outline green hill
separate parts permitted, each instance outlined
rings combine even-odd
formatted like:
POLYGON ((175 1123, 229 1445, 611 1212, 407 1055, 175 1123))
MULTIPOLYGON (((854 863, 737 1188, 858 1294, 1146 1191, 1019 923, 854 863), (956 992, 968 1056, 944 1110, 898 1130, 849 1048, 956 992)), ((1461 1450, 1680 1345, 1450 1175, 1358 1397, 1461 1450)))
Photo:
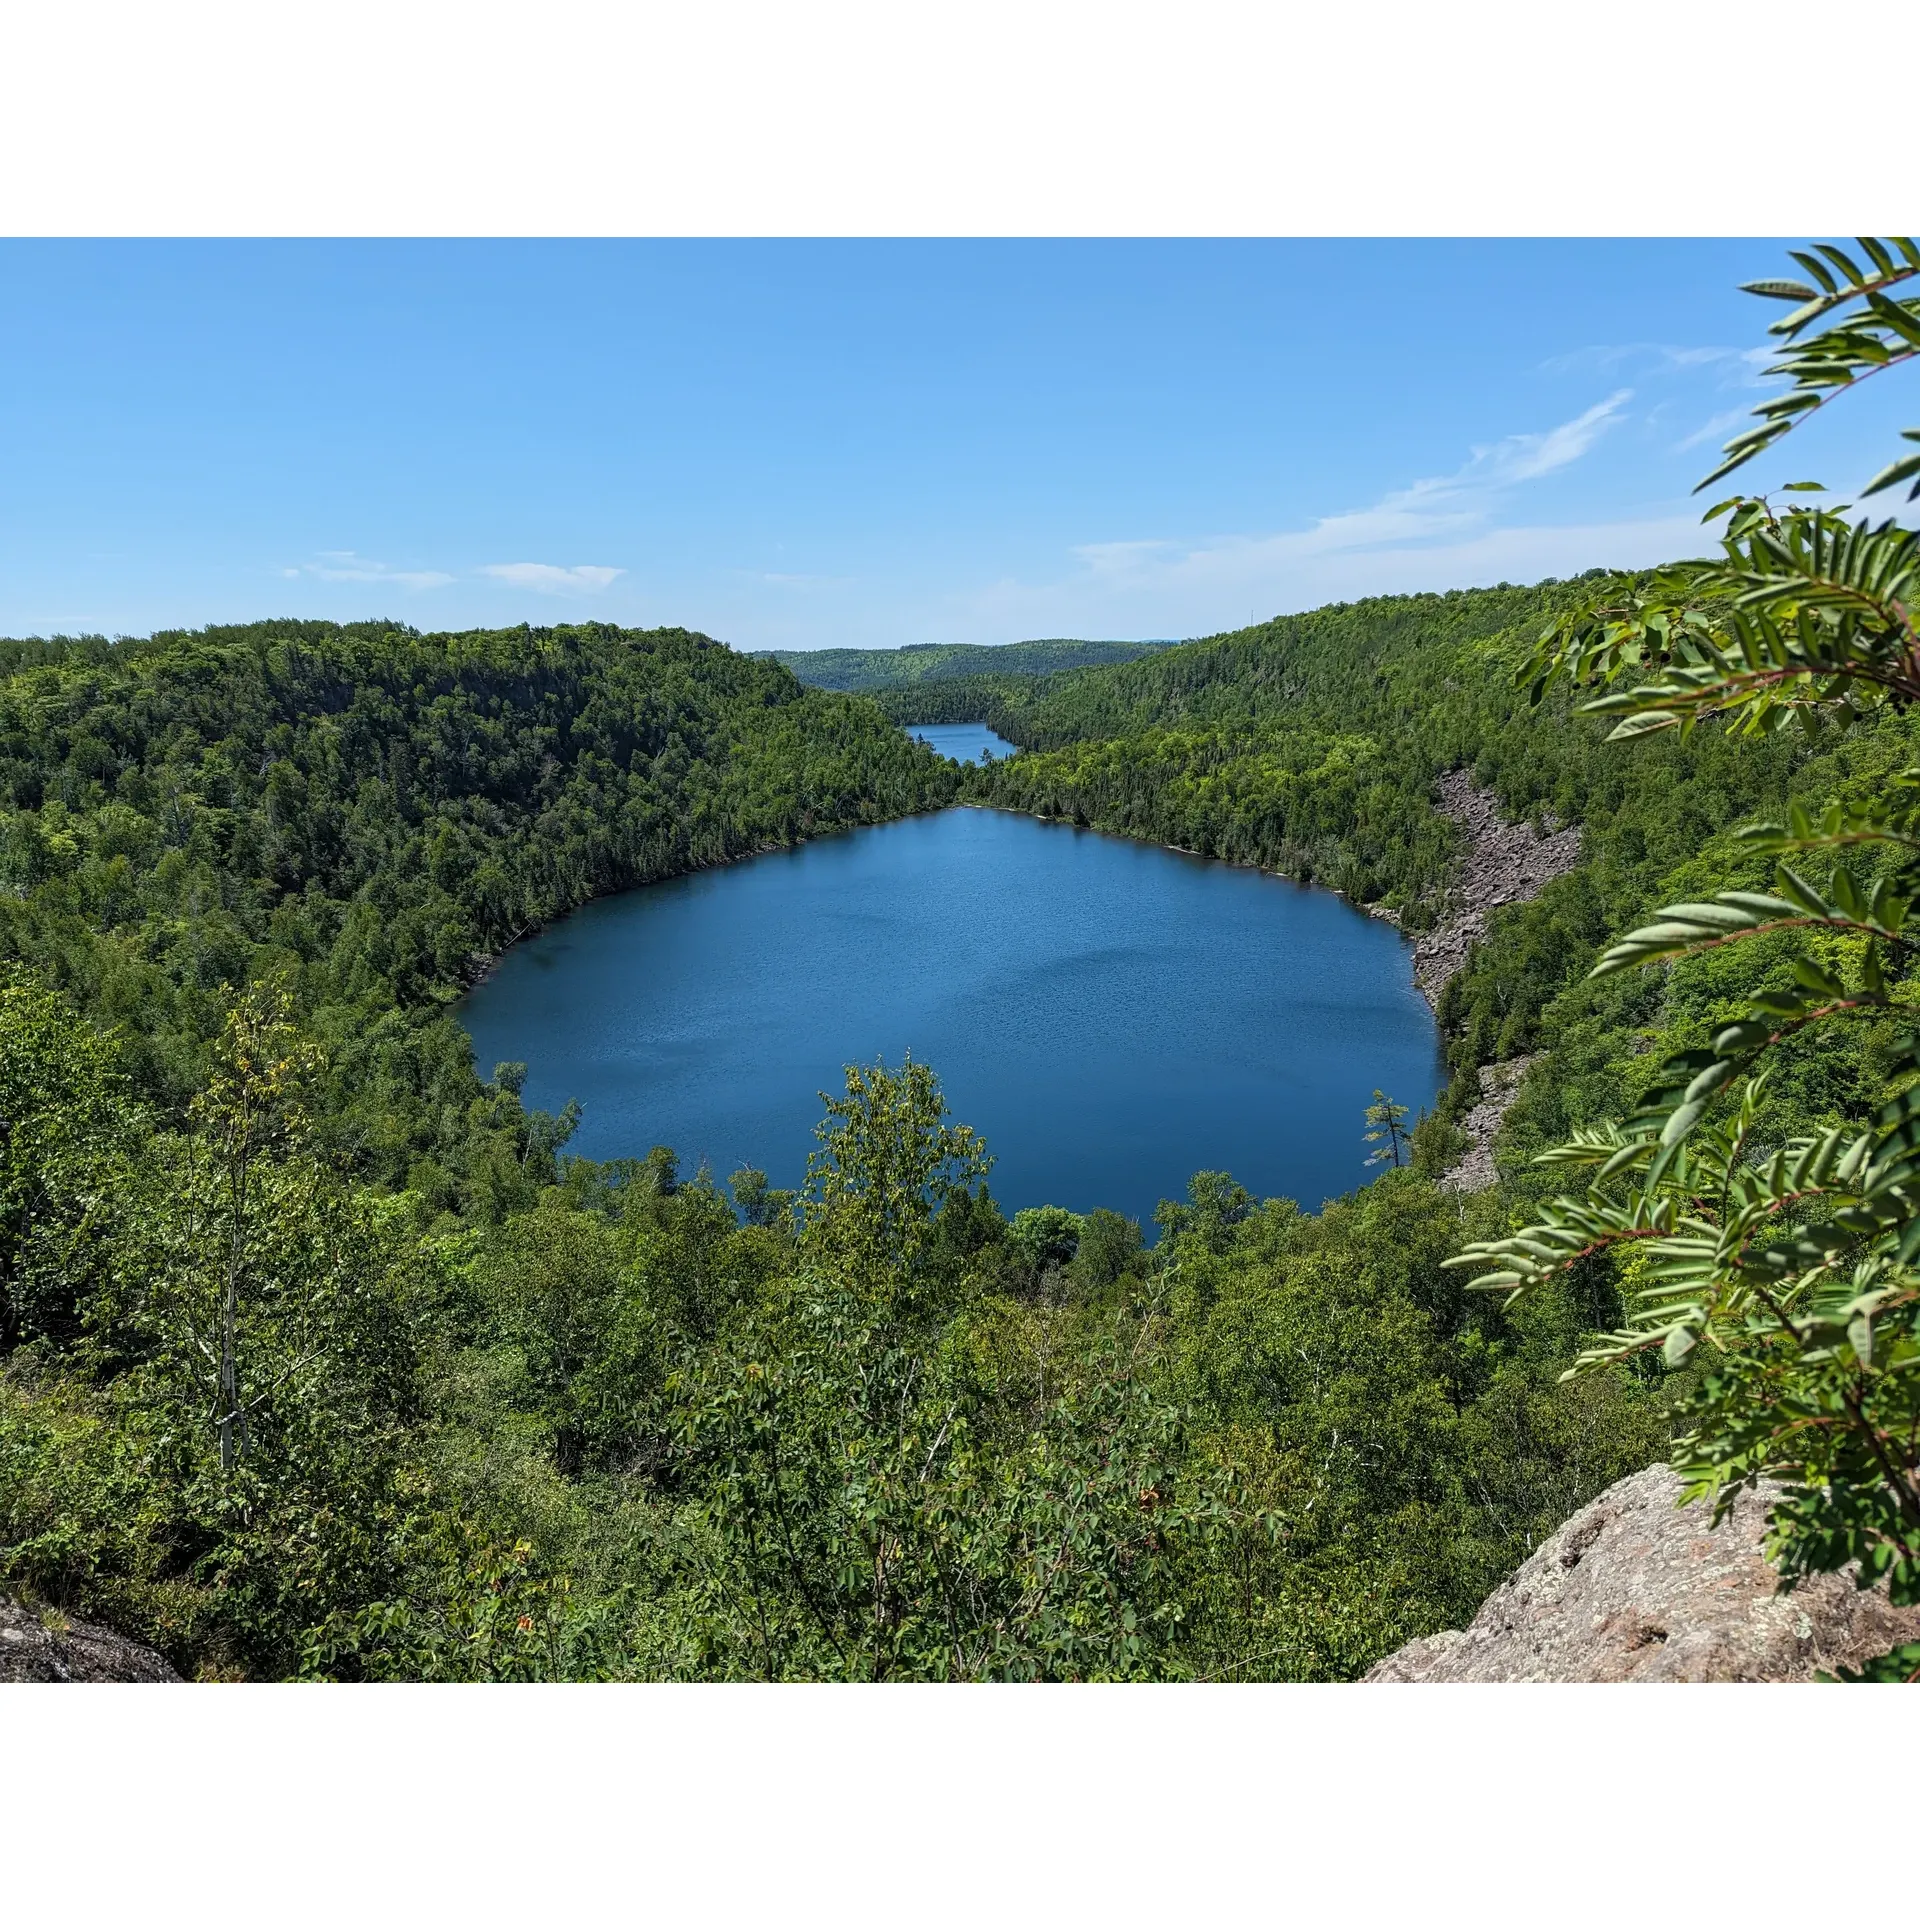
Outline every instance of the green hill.
MULTIPOLYGON (((1604 1261, 1506 1312, 1445 1262, 1559 1177, 1525 1163, 1571 1124, 1619 1115, 1673 1044, 1704 1044, 1769 956, 1750 947, 1591 982, 1592 956, 1660 901, 1765 878, 1733 827, 1783 801, 1877 792, 1914 757, 1920 721, 1888 713, 1836 735, 1654 737, 1622 752, 1556 695, 1530 707, 1512 671, 1570 585, 1365 600, 1055 674, 967 673, 854 699, 686 633, 587 628, 457 635, 286 622, 0 654, 0 1585, 150 1640, 190 1673, 269 1678, 1351 1678, 1411 1637, 1458 1623, 1567 1514, 1662 1451, 1685 1386, 1655 1371, 1560 1377, 1619 1301, 1604 1261), (1460 841, 1433 782, 1465 766, 1514 813, 1581 823, 1582 861, 1533 900, 1500 907, 1439 1007, 1455 1087, 1413 1131, 1413 1161, 1311 1216, 1208 1168, 1157 1211, 1158 1245, 1111 1212, 1000 1214, 984 1182, 983 1143, 947 1117, 928 1069, 850 1073, 802 1197, 680 1176, 670 1153, 596 1165, 564 1155, 568 1119, 524 1111, 512 1074, 482 1084, 446 1007, 487 951, 589 895, 962 796, 1327 881, 1418 926, 1443 901, 1460 841), (1465 1195, 1438 1187, 1479 1063, 1537 1056, 1500 1141, 1501 1186, 1465 1195), (903 738, 882 707, 964 695, 1026 751, 1010 763, 951 769, 903 738)), ((1886 1063, 1830 1025, 1780 1051, 1781 1124, 1869 1107, 1886 1063)))
POLYGON ((1101 642, 1067 639, 1044 639, 1003 645, 919 644, 893 649, 827 649, 816 651, 774 651, 755 656, 779 662, 805 685, 828 690, 868 694, 925 683, 983 675, 1048 675, 1073 668, 1127 661, 1174 645, 1170 640, 1101 642))
POLYGON ((171 1105, 199 1084, 219 990, 280 976, 336 1061, 324 1102, 330 1134, 368 1175, 477 1205, 492 1186, 524 1187, 479 1110, 464 1037, 441 1011, 500 948, 594 896, 944 801, 951 777, 861 702, 801 688, 785 671, 683 630, 630 631, 603 625, 434 635, 379 623, 273 621, 119 642, 0 642, 0 960, 29 961, 123 1035, 124 1057, 142 1088, 171 1105))

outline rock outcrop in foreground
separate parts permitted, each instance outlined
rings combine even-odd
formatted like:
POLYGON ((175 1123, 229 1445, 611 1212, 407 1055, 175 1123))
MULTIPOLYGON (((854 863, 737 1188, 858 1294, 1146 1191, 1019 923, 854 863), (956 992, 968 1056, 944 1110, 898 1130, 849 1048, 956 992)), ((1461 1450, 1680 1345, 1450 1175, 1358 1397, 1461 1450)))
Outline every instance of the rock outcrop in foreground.
POLYGON ((160 1655, 103 1627, 77 1620, 51 1627, 36 1613, 0 1595, 0 1682, 179 1682, 182 1678, 160 1655))
POLYGON ((1413 1642, 1366 1673, 1369 1682, 1578 1681, 1808 1681, 1819 1671, 1855 1665, 1920 1638, 1920 1608, 1896 1609, 1879 1592, 1862 1592, 1845 1574, 1824 1574, 1784 1593, 1761 1550, 1770 1495, 1745 1491, 1725 1523, 1712 1529, 1704 1505, 1675 1508, 1682 1484, 1671 1468, 1659 1465, 1620 1481, 1576 1514, 1489 1598, 1469 1627, 1413 1642))

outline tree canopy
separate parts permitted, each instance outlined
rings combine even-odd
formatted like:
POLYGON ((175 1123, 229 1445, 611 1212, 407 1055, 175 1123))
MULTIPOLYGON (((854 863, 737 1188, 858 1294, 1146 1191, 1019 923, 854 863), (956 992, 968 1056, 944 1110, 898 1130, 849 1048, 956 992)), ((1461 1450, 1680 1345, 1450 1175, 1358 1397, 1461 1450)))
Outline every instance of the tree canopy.
MULTIPOLYGON (((1671 1450, 1703 1498, 1769 1474, 1793 1488, 1774 1525, 1787 1574, 1847 1564, 1915 1595, 1920 1103, 1908 933, 1920 890, 1912 533, 1794 497, 1721 502, 1717 557, 1649 573, 1358 601, 1097 666, 932 677, 873 700, 818 690, 692 633, 587 627, 450 635, 296 622, 0 647, 0 1580, 136 1634, 200 1676, 340 1678, 1351 1678, 1410 1637, 1459 1623, 1558 1523, 1616 1478, 1671 1450), (1151 1221, 994 1203, 991 1154, 921 1060, 857 1062, 827 1091, 805 1187, 782 1193, 754 1168, 686 1177, 667 1142, 600 1164, 567 1153, 572 1116, 526 1112, 515 1067, 482 1082, 449 1006, 506 943, 596 894, 962 798, 1074 821, 1327 883, 1419 930, 1445 915, 1463 842, 1435 783, 1463 768, 1514 818, 1581 828, 1581 861, 1532 900, 1499 905, 1438 1006, 1453 1085, 1411 1132, 1391 1086, 1337 1124, 1378 1149, 1379 1178, 1315 1213, 1204 1168, 1151 1221), (1532 1062, 1496 1143, 1497 1187, 1457 1194, 1437 1185, 1487 1062, 1532 1062), (1026 751, 961 770, 903 737, 904 702, 965 703, 1026 751)), ((1841 390, 1920 346, 1910 241, 1799 255, 1778 363, 1784 391, 1728 449, 1727 472, 1841 390)), ((1882 493, 1920 473, 1902 454, 1870 482, 1882 493)))

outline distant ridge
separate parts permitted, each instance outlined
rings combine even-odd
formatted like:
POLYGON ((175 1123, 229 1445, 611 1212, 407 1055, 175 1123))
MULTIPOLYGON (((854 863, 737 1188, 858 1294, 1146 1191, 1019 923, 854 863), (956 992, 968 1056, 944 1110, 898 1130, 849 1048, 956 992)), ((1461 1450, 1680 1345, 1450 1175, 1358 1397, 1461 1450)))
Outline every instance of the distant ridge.
POLYGON ((1057 638, 998 645, 919 643, 892 649, 827 649, 815 651, 768 651, 754 656, 783 664, 805 685, 829 691, 870 693, 932 681, 990 674, 1041 676, 1081 667, 1118 664, 1177 644, 1170 640, 1116 641, 1104 642, 1057 638))

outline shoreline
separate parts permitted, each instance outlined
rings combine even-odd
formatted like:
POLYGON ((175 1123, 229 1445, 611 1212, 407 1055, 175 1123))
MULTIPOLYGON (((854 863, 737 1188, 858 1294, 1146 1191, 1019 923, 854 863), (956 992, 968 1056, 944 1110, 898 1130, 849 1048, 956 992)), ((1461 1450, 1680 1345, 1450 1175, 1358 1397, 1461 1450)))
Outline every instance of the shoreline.
MULTIPOLYGON (((788 840, 764 842, 723 858, 695 861, 668 873, 593 895, 552 918, 523 927, 497 950, 474 956, 465 980, 441 1006, 447 1012, 491 981, 513 949, 595 902, 663 882, 738 864, 864 828, 929 817, 954 807, 1005 813, 1247 871, 1333 896, 1358 913, 1391 926, 1410 950, 1414 986, 1435 1018, 1435 1039, 1445 1048, 1437 1010, 1446 984, 1462 969, 1496 907, 1528 903, 1579 861, 1582 833, 1577 825, 1540 834, 1529 822, 1503 822, 1493 792, 1476 787, 1462 767, 1440 777, 1438 809, 1462 827, 1468 840, 1441 919, 1424 933, 1409 932, 1391 907, 1355 901, 1341 889, 1266 865, 986 799, 964 796, 875 820, 854 822, 788 840)), ((1461 1158, 1439 1178, 1444 1190, 1465 1194, 1494 1184, 1493 1139, 1538 1054, 1476 1068, 1476 1099, 1459 1122, 1470 1144, 1461 1158)))

